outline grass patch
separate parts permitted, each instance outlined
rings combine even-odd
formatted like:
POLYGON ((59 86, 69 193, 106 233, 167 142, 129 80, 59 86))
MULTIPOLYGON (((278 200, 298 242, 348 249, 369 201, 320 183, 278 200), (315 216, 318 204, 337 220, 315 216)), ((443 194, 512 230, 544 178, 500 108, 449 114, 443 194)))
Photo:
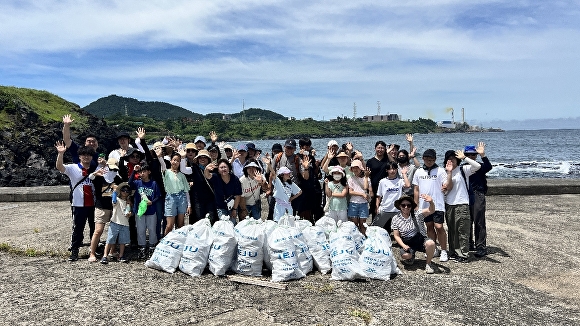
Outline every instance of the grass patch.
POLYGON ((367 325, 370 323, 371 317, 370 313, 368 311, 361 309, 355 308, 351 308, 348 312, 349 315, 353 317, 362 318, 366 325, 367 325))
POLYGON ((52 257, 65 257, 66 254, 52 251, 44 251, 38 250, 34 248, 29 248, 23 249, 15 247, 7 243, 0 243, 0 252, 3 252, 18 256, 37 257, 43 256, 52 257))

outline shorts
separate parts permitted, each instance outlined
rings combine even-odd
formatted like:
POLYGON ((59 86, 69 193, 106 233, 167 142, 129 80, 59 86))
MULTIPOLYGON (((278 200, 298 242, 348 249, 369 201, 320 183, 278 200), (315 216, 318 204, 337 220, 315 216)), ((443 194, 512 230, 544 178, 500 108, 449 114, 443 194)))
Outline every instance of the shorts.
POLYGON ((165 210, 164 212, 165 216, 170 216, 174 217, 180 214, 185 214, 187 207, 187 201, 186 197, 185 192, 181 192, 172 194, 167 194, 165 200, 165 210))
POLYGON ((440 224, 443 224, 444 222, 444 212, 442 211, 435 211, 434 213, 424 218, 424 221, 425 223, 432 222, 440 224))
POLYGON ((98 224, 104 224, 109 223, 112 216, 112 210, 106 209, 95 208, 95 223, 98 224))
POLYGON ((329 210, 328 215, 330 217, 336 221, 336 222, 340 221, 344 222, 348 221, 347 216, 347 211, 339 211, 329 210))
POLYGON ((347 213, 348 217, 352 217, 367 218, 369 217, 369 214, 368 203, 359 203, 349 202, 348 205, 348 209, 347 213))
POLYGON ((114 243, 123 244, 127 244, 131 242, 130 235, 129 226, 121 225, 114 222, 110 222, 107 238, 107 244, 116 244, 114 243))
MULTIPOLYGON (((403 242, 413 250, 416 251, 424 252, 426 251, 425 246, 425 242, 429 239, 422 236, 420 232, 416 234, 411 238, 407 239, 403 239, 403 242)), ((405 253, 405 252, 401 247, 400 250, 401 255, 405 253)))

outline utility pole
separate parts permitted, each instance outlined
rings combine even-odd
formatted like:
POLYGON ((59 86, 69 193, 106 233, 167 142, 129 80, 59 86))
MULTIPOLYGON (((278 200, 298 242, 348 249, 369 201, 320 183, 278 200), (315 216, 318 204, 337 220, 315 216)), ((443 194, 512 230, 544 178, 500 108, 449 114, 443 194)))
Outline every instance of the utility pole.
POLYGON ((381 114, 381 112, 380 101, 377 101, 377 116, 380 116, 381 114))
POLYGON ((357 119, 356 118, 357 109, 356 106, 356 102, 354 102, 353 107, 353 120, 357 119))

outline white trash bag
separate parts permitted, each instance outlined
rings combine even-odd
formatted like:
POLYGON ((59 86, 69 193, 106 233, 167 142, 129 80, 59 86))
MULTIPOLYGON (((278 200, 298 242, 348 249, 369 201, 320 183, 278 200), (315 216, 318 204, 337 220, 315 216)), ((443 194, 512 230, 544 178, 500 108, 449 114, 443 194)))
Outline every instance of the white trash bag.
POLYGON ((232 266, 233 271, 239 274, 250 276, 261 276, 264 256, 263 248, 264 242, 264 227, 261 220, 249 219, 245 219, 236 225, 234 229, 237 242, 237 256, 234 260, 232 266))
POLYGON ((278 224, 272 220, 267 220, 263 222, 264 234, 263 257, 263 261, 266 267, 270 270, 272 270, 272 264, 270 258, 269 250, 268 245, 268 240, 272 231, 277 227, 278 227, 278 224))
POLYGON ((200 276, 203 272, 208 262, 209 253, 212 246, 214 236, 210 221, 206 217, 191 226, 187 234, 183 249, 183 253, 180 261, 179 268, 181 271, 191 276, 200 276))
POLYGON ((188 225, 172 231, 162 238, 159 244, 157 245, 153 254, 144 264, 147 267, 164 271, 170 273, 174 273, 178 266, 181 259, 185 240, 187 236, 187 232, 190 226, 188 225))
POLYGON ((268 237, 268 242, 267 246, 272 267, 272 282, 280 282, 305 277, 305 273, 303 273, 298 262, 296 248, 289 227, 281 225, 275 228, 268 237))
POLYGON ((323 228, 327 237, 327 239, 329 238, 329 234, 337 230, 337 225, 335 220, 329 216, 325 215, 315 222, 315 225, 323 228))
POLYGON ((215 276, 224 275, 231 265, 235 255, 237 247, 237 241, 235 236, 234 227, 228 216, 223 216, 220 220, 215 222, 212 228, 213 232, 213 242, 208 256, 209 269, 215 276))
POLYGON ((359 258, 359 263, 366 276, 373 279, 385 280, 390 280, 392 274, 401 274, 392 252, 390 236, 386 230, 377 226, 369 226, 366 231, 367 237, 364 243, 364 249, 359 258))
POLYGON ((356 249, 356 245, 352 236, 345 228, 340 228, 335 232, 330 232, 330 242, 329 240, 331 251, 330 256, 332 267, 331 279, 336 280, 353 280, 366 277, 360 266, 358 261, 359 255, 356 249))
POLYGON ((290 227, 289 230, 291 234, 296 250, 297 258, 300 268, 305 275, 312 271, 313 267, 313 258, 309 248, 304 237, 302 230, 296 227, 290 227))
POLYGON ((356 249, 357 250, 359 254, 363 252, 365 236, 361 233, 359 229, 354 222, 350 221, 340 221, 337 223, 337 227, 342 229, 348 232, 352 236, 355 243, 356 249))
POLYGON ((319 271, 323 274, 327 274, 332 268, 330 258, 330 246, 325 233, 324 229, 320 226, 314 226, 306 227, 303 231, 305 241, 309 248, 313 258, 314 264, 319 271))
POLYGON ((296 227, 301 230, 303 230, 307 227, 313 226, 311 225, 313 224, 309 221, 304 219, 299 219, 297 216, 297 219, 295 221, 296 227))

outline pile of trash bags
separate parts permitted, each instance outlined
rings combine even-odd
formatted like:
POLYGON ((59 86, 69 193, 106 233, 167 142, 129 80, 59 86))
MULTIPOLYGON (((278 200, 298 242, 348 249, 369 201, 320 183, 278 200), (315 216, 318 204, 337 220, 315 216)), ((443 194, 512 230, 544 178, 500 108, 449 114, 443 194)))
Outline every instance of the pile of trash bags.
POLYGON ((144 263, 148 267, 172 273, 178 269, 191 276, 200 276, 207 266, 213 275, 224 275, 230 270, 238 274, 250 276, 262 276, 263 267, 271 270, 271 281, 279 282, 303 278, 315 268, 323 274, 331 273, 331 280, 351 280, 368 278, 384 280, 389 280, 392 274, 401 273, 392 254, 390 237, 387 231, 379 227, 369 226, 364 237, 353 222, 336 222, 328 216, 324 216, 313 225, 309 222, 293 216, 284 215, 279 222, 250 219, 241 220, 235 227, 225 215, 212 226, 208 218, 203 219, 192 225, 188 225, 172 231, 160 241, 150 259, 144 263))

